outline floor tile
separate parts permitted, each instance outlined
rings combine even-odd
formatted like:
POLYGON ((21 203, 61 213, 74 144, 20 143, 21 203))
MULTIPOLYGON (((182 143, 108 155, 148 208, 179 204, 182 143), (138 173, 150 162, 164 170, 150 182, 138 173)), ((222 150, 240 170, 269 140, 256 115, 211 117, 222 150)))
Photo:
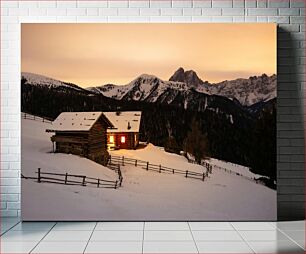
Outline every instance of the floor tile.
POLYGON ((96 227, 95 230, 133 230, 142 231, 144 226, 144 222, 99 222, 96 227))
POLYGON ((232 225, 228 222, 189 222, 189 223, 191 230, 210 230, 229 231, 233 231, 235 230, 232 225))
POLYGON ((54 227, 52 230, 53 231, 69 231, 76 230, 78 231, 83 230, 88 231, 93 230, 96 224, 96 222, 58 222, 54 227))
POLYGON ((116 241, 142 241, 143 239, 143 231, 94 231, 90 240, 91 241, 116 241))
POLYGON ((277 222, 275 223, 276 227, 282 230, 304 230, 305 232, 305 221, 286 221, 282 222, 277 222))
MULTIPOLYGON (((15 219, 17 218, 11 220, 7 220, 1 221, 0 225, 1 233, 1 235, 7 231, 9 230, 20 222, 19 219, 15 219)), ((0 219, 1 220, 1 217, 0 219)))
POLYGON ((272 241, 258 242, 254 242, 250 241, 252 242, 248 242, 252 248, 255 252, 256 253, 284 253, 289 254, 300 253, 304 253, 304 250, 297 245, 295 244, 291 241, 272 241))
POLYGON ((83 253, 84 250, 86 246, 87 242, 45 242, 43 241, 38 244, 38 245, 33 251, 32 253, 83 253))
POLYGON ((38 242, 34 241, 36 242, 1 242, 1 249, 0 253, 28 253, 35 247, 38 242))
POLYGON ((193 241, 192 235, 190 231, 167 231, 163 230, 161 231, 145 231, 144 234, 144 240, 147 241, 193 241))
POLYGON ((89 242, 89 243, 86 249, 85 253, 142 253, 142 243, 141 241, 137 242, 115 242, 111 241, 113 242, 89 242))
POLYGON ((143 248, 143 253, 172 253, 170 254, 177 253, 186 253, 190 254, 194 253, 198 253, 197 250, 195 243, 192 241, 176 242, 178 241, 170 242, 146 242, 145 240, 143 248))
POLYGON ((236 231, 192 231, 193 236, 196 242, 197 241, 244 241, 236 231))
POLYGON ((240 235, 247 241, 276 241, 289 240, 289 238, 279 231, 278 230, 274 230, 272 231, 239 231, 240 235))
POLYGON ((275 226, 274 228, 273 225, 267 222, 233 222, 231 223, 236 230, 262 230, 260 231, 267 230, 275 230, 275 226))
POLYGON ((1 231, 0 229, 1 233, 1 235, 10 230, 14 225, 3 225, 5 226, 1 225, 0 227, 1 231))
POLYGON ((189 226, 187 222, 145 222, 145 230, 188 230, 188 231, 190 230, 189 226))
POLYGON ((294 241, 303 248, 305 249, 305 231, 295 230, 291 230, 293 231, 282 231, 284 234, 290 237, 290 239, 294 241))
POLYGON ((64 241, 73 242, 84 241, 88 241, 92 232, 93 231, 50 231, 43 240, 44 241, 48 242, 52 241, 57 242, 66 242, 64 241))
POLYGON ((296 230, 292 231, 282 231, 285 235, 289 236, 292 240, 305 240, 305 231, 299 231, 296 230))
POLYGON ((21 222, 13 222, 15 223, 11 222, 4 222, 0 224, 1 228, 5 228, 8 229, 13 227, 19 224, 21 222))
POLYGON ((243 241, 239 242, 208 242, 204 241, 206 242, 196 242, 198 248, 200 253, 253 253, 252 249, 244 242, 243 241))
POLYGON ((4 241, 9 242, 29 242, 40 241, 47 233, 47 231, 42 231, 44 232, 38 231, 12 231, 10 230, 2 236, 1 237, 1 241, 4 242, 4 241))
POLYGON ((21 222, 19 223, 10 230, 17 231, 48 231, 56 224, 52 222, 21 222))

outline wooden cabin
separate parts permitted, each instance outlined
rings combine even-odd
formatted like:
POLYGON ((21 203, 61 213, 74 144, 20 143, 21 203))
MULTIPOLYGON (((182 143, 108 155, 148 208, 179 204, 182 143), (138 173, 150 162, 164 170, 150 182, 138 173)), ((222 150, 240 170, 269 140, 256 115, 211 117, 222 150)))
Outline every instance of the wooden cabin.
POLYGON ((123 111, 119 111, 117 112, 104 112, 105 115, 114 126, 112 129, 107 129, 107 144, 109 150, 114 149, 135 149, 139 144, 139 133, 141 117, 141 111, 131 111, 127 112, 123 111))
POLYGON ((51 138, 53 146, 53 152, 72 154, 78 155, 92 160, 101 164, 105 165, 109 156, 107 149, 107 129, 113 127, 112 123, 105 116, 102 112, 63 112, 52 122, 52 128, 45 130, 48 132, 53 132, 55 133, 51 138))

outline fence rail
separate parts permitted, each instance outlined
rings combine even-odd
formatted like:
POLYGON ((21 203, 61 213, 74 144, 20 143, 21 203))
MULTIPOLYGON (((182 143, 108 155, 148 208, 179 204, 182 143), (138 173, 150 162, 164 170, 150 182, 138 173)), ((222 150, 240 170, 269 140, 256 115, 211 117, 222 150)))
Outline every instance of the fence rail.
POLYGON ((118 164, 113 163, 109 161, 108 160, 107 167, 110 168, 112 170, 114 170, 118 175, 118 180, 120 188, 122 186, 123 178, 122 173, 120 167, 120 165, 118 164))
POLYGON ((24 119, 26 119, 38 121, 52 124, 53 119, 39 116, 34 115, 23 112, 21 112, 21 117, 24 119))
POLYGON ((214 168, 216 168, 228 173, 233 175, 240 176, 240 177, 253 182, 257 183, 262 184, 261 181, 260 181, 255 178, 250 177, 242 175, 242 174, 226 168, 214 165, 214 168))
MULTIPOLYGON (((233 175, 238 176, 246 180, 253 182, 257 184, 261 184, 265 186, 266 185, 259 180, 253 177, 246 176, 238 172, 222 167, 202 161, 201 164, 202 165, 206 167, 209 171, 209 173, 212 173, 212 169, 218 169, 225 172, 230 174, 233 175)), ((194 164, 195 162, 194 160, 190 159, 188 159, 188 162, 194 164)))
POLYGON ((36 173, 37 173, 37 177, 27 177, 22 174, 21 175, 22 178, 28 179, 32 179, 37 180, 38 184, 44 182, 57 184, 72 185, 84 186, 93 185, 97 187, 98 188, 111 188, 116 189, 121 186, 122 178, 119 177, 119 180, 114 181, 112 180, 108 180, 97 178, 88 177, 84 175, 77 175, 65 173, 44 172, 43 173, 39 167, 36 173))
POLYGON ((177 169, 164 166, 150 163, 147 161, 140 160, 131 158, 128 158, 124 156, 117 156, 111 155, 108 163, 120 165, 124 166, 126 165, 130 165, 139 166, 144 169, 154 171, 159 173, 180 174, 188 178, 198 179, 204 181, 206 177, 208 177, 209 173, 212 173, 212 166, 208 164, 206 165, 202 165, 206 168, 206 172, 201 173, 188 170, 177 169))

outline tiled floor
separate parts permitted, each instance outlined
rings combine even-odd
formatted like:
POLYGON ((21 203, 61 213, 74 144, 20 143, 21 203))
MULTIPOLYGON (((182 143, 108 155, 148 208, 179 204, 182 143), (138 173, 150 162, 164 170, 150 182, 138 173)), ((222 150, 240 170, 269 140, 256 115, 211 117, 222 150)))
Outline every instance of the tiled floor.
POLYGON ((50 222, 27 222, 21 223, 18 219, 10 218, 1 218, 1 253, 246 253, 305 253, 305 221, 283 222, 179 222, 61 222, 56 223, 50 222))

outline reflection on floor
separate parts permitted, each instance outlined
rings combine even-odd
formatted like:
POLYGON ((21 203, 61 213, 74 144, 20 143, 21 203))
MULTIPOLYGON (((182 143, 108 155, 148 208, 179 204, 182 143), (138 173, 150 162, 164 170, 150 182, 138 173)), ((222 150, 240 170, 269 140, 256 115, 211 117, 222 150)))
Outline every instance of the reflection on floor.
POLYGON ((305 253, 305 221, 281 222, 57 222, 22 222, 17 218, 1 218, 1 253, 305 253))

